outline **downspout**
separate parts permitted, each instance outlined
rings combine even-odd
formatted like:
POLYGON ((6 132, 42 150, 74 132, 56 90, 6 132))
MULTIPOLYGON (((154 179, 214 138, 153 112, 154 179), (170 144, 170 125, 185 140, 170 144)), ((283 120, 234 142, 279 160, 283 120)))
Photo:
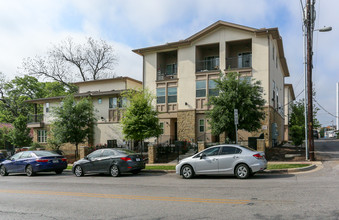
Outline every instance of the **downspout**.
POLYGON ((267 30, 268 48, 268 116, 267 114, 268 120, 267 119, 268 123, 267 130, 268 147, 269 147, 271 143, 270 138, 271 140, 271 126, 270 115, 270 111, 271 93, 271 88, 270 81, 271 83, 270 77, 271 71, 270 66, 271 60, 271 54, 270 36, 267 30))

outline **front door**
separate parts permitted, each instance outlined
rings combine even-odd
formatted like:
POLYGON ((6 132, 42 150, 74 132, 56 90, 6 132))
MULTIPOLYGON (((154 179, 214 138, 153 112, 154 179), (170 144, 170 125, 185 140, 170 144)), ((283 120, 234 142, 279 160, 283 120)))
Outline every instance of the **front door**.
POLYGON ((218 172, 218 167, 219 153, 220 147, 212 147, 214 148, 209 148, 204 151, 197 156, 196 159, 195 166, 195 170, 196 174, 217 174, 218 172))

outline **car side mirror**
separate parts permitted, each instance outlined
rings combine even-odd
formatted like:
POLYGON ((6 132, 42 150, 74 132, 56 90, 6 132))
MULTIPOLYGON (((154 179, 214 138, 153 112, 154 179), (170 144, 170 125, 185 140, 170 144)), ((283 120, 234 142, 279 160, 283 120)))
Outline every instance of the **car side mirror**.
POLYGON ((89 157, 85 156, 84 159, 86 160, 90 160, 89 157))
POLYGON ((202 153, 200 156, 200 159, 206 158, 206 154, 202 153))

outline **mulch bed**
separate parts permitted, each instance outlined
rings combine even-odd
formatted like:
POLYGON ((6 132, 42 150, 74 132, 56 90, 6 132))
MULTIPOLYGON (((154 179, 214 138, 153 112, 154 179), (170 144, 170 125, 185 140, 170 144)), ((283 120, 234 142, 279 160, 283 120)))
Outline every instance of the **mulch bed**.
POLYGON ((265 154, 267 160, 272 161, 304 161, 305 159, 305 149, 303 148, 292 147, 288 146, 289 147, 283 146, 276 146, 278 147, 267 148, 265 154), (301 156, 289 157, 290 158, 285 157, 286 153, 288 155, 294 155, 292 154, 299 155, 301 156))

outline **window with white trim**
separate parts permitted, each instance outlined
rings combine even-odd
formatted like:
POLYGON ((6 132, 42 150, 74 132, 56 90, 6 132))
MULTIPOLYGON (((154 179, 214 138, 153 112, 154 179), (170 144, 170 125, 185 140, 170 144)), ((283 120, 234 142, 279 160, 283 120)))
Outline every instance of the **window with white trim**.
POLYGON ((47 141, 47 130, 38 130, 37 133, 37 139, 39 143, 46 143, 47 141))

